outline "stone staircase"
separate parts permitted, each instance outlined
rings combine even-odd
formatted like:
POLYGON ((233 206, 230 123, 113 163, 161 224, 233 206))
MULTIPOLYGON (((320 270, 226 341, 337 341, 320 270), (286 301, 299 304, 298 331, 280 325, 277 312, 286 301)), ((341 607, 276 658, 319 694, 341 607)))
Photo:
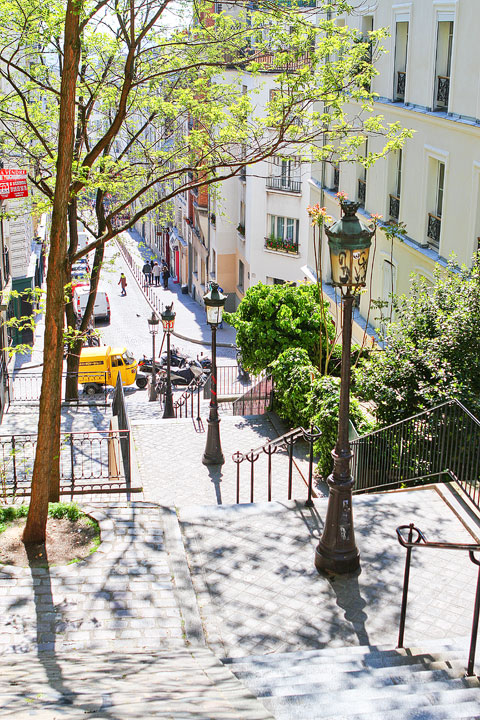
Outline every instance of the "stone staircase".
POLYGON ((450 643, 436 641, 428 643, 433 652, 416 649, 398 649, 358 646, 245 657, 224 660, 225 665, 260 699, 277 720, 397 720, 480 719, 480 682, 477 677, 465 678, 465 642, 450 643))
POLYGON ((44 720, 77 720, 84 717, 117 720, 160 718, 171 720, 273 720, 273 716, 264 707, 208 649, 199 649, 157 652, 98 652, 72 650, 71 652, 12 655, 2 664, 0 682, 0 718, 34 718, 44 720))

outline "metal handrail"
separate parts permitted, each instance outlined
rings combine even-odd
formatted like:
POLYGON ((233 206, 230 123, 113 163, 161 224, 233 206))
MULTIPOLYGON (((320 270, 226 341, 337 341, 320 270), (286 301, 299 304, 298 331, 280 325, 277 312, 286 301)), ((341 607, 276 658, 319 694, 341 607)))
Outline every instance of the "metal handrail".
POLYGON ((233 462, 237 465, 236 478, 236 503, 240 503, 240 464, 245 460, 251 464, 250 471, 250 502, 254 503, 255 476, 254 465, 263 452, 268 456, 267 479, 267 498, 270 502, 272 498, 272 455, 281 450, 287 450, 289 462, 288 471, 288 500, 292 499, 293 469, 293 446, 298 440, 303 439, 309 443, 309 465, 307 506, 313 506, 312 496, 316 496, 313 490, 313 449, 314 443, 322 435, 318 427, 314 426, 308 430, 302 427, 298 427, 267 443, 244 453, 237 451, 232 456, 233 462))
POLYGON ((398 641, 397 648, 403 648, 409 581, 410 574, 411 554, 413 548, 418 547, 453 550, 468 551, 471 562, 479 567, 472 625, 472 629, 468 662, 466 676, 473 676, 477 638, 480 612, 480 560, 475 557, 474 552, 480 552, 480 543, 465 543, 433 542, 427 540, 425 534, 412 523, 408 525, 403 525, 396 528, 398 542, 407 550, 405 566, 398 641), (408 530, 408 537, 406 540, 403 533, 408 530))
POLYGON ((191 416, 193 419, 194 409, 193 410, 194 403, 193 398, 196 392, 197 394, 197 421, 200 421, 200 392, 207 380, 207 376, 201 376, 198 378, 194 378, 173 405, 175 417, 183 418, 183 407, 185 407, 185 418, 188 418, 188 400, 191 399, 191 416))

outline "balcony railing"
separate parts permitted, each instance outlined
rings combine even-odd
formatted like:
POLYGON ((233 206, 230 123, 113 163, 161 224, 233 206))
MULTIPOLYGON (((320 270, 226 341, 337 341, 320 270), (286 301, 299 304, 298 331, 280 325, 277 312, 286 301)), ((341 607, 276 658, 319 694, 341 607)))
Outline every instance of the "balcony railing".
POLYGON ((358 181, 358 200, 362 207, 363 206, 365 205, 366 191, 366 180, 359 178, 358 181))
POLYGON ((397 71, 396 98, 398 100, 404 100, 405 95, 406 71, 397 71))
POLYGON ((427 235, 430 240, 430 244, 437 249, 439 248, 440 237, 441 227, 441 218, 429 212, 428 217, 428 222, 427 235))
POLYGON ((441 107, 444 108, 448 107, 449 93, 449 88, 450 78, 446 76, 437 76, 437 88, 436 101, 437 107, 441 107))
POLYGON ((288 254, 293 254, 297 255, 299 247, 298 241, 294 241, 293 239, 288 239, 278 238, 271 236, 265 238, 265 247, 266 249, 280 252, 288 254))
POLYGON ((400 197, 390 194, 389 197, 389 214, 391 219, 398 220, 399 218, 400 197))
POLYGON ((266 180, 266 184, 267 188, 281 191, 288 192, 301 193, 301 181, 291 180, 287 178, 279 177, 268 177, 266 180))

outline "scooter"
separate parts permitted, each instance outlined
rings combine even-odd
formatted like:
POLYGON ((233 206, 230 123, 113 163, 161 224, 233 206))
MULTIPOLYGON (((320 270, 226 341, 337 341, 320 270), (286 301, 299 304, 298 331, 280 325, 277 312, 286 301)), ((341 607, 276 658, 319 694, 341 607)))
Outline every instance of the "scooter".
MULTIPOLYGON (((171 385, 189 385, 192 380, 202 378, 206 380, 207 376, 199 362, 195 360, 191 360, 182 367, 170 368, 171 385)), ((167 369, 162 368, 157 375, 158 381, 163 383, 167 376, 167 369)))
MULTIPOLYGON (((174 367, 183 368, 193 359, 180 351, 174 346, 170 351, 170 367, 174 367)), ((197 356, 197 361, 205 372, 211 372, 211 359, 207 357, 204 357, 202 353, 200 356, 197 356)), ((159 360, 160 366, 166 368, 168 361, 168 356, 166 350, 161 356, 159 360)))

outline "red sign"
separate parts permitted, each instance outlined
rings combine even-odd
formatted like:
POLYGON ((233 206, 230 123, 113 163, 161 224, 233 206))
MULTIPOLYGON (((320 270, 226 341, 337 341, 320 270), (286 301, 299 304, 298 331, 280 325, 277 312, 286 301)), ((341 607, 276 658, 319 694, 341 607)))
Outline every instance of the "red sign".
POLYGON ((6 199, 27 197, 28 195, 27 178, 26 180, 27 171, 19 169, 0 169, 0 201, 6 199))

